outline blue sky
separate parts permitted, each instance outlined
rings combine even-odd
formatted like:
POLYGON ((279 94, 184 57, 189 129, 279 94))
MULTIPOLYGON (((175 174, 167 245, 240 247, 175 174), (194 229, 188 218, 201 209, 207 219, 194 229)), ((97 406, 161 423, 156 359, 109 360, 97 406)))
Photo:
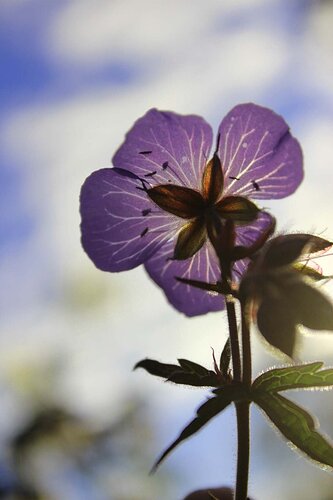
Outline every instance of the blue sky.
MULTIPOLYGON (((190 418, 201 399, 191 391, 186 395, 149 381, 140 374, 128 375, 134 363, 147 355, 170 361, 183 356, 211 365, 210 346, 219 347, 225 320, 214 315, 189 321, 175 313, 141 270, 109 276, 97 271, 86 258, 80 246, 78 203, 80 185, 91 171, 108 165, 111 157, 135 119, 151 107, 202 115, 216 128, 226 112, 238 102, 253 101, 270 107, 283 114, 303 146, 306 169, 305 181, 295 196, 278 204, 269 204, 280 219, 280 229, 325 231, 329 238, 333 204, 331 189, 333 75, 331 26, 333 11, 331 3, 294 0, 286 4, 281 0, 244 0, 238 1, 171 0, 168 4, 151 0, 80 1, 4 0, 0 7, 0 56, 2 71, 0 83, 0 153, 1 217, 0 244, 2 287, 0 291, 2 377, 8 377, 9 367, 53 358, 56 352, 67 364, 64 386, 58 390, 71 395, 74 406, 94 416, 105 409, 109 394, 120 404, 133 386, 143 395, 149 386, 154 412, 168 417, 163 427, 163 440, 156 444, 156 454, 177 432, 178 426, 190 418), (117 383, 109 385, 110 375, 117 383), (145 292, 138 296, 137 287, 145 292)), ((210 481, 232 483, 235 464, 216 462, 219 448, 215 438, 218 423, 194 444, 187 443, 174 459, 179 468, 201 449, 210 470, 210 481)), ((194 462, 196 474, 184 470, 189 482, 179 488, 199 486, 205 479, 197 457, 194 462)), ((254 457, 255 478, 252 484, 261 492, 266 487, 260 464, 254 457)), ((225 415, 228 428, 226 448, 232 454, 232 422, 230 413, 225 415)), ((322 354, 309 339, 305 344, 305 356, 322 354)), ((263 347, 258 344, 257 369, 265 364, 263 347)), ((277 498, 288 498, 283 485, 276 483, 277 498)), ((322 472, 315 469, 308 477, 322 478, 322 472)), ((260 425, 255 417, 255 433, 261 434, 260 425)), ((275 363, 268 354, 266 364, 275 363)))

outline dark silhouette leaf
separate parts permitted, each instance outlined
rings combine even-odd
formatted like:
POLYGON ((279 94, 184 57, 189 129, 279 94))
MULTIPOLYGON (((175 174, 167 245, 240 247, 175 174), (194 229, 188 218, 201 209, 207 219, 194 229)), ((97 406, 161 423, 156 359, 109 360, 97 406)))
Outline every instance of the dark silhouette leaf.
POLYGON ((222 375, 224 379, 228 379, 228 374, 231 358, 231 347, 230 338, 228 337, 220 357, 220 370, 222 375))
POLYGON ((176 372, 169 377, 167 381, 175 383, 181 385, 188 385, 198 387, 217 387, 221 385, 221 381, 213 371, 204 376, 199 376, 195 374, 191 373, 183 372, 176 372))
POLYGON ((151 359, 146 359, 137 363, 134 368, 143 368, 150 374, 164 378, 168 381, 176 384, 193 386, 198 387, 217 387, 221 386, 221 379, 214 371, 206 369, 206 368, 194 362, 184 359, 178 359, 179 365, 162 363, 151 359))
POLYGON ((230 293, 230 289, 223 289, 222 285, 220 282, 216 283, 208 283, 201 281, 188 279, 176 276, 175 279, 180 282, 206 291, 210 291, 216 293, 225 294, 230 293))
POLYGON ((228 391, 227 389, 217 397, 209 399, 197 409, 197 415, 183 430, 178 437, 162 454, 152 468, 153 473, 159 465, 173 449, 183 441, 191 436, 201 429, 206 423, 219 413, 223 411, 233 400, 231 386, 228 391))
POLYGON ((178 365, 162 363, 155 360, 149 359, 144 359, 136 364, 133 369, 141 368, 145 369, 149 373, 153 375, 168 379, 174 372, 182 370, 178 365))
POLYGON ((204 376, 209 374, 209 370, 199 364, 196 363, 186 359, 181 358, 183 359, 178 359, 178 362, 181 367, 185 370, 191 373, 194 373, 198 375, 204 376))
POLYGON ((266 414, 282 434, 302 452, 303 452, 310 458, 324 465, 333 467, 333 449, 331 444, 322 435, 317 432, 315 423, 311 415, 293 402, 275 393, 266 393, 256 392, 254 395, 254 401, 266 414))

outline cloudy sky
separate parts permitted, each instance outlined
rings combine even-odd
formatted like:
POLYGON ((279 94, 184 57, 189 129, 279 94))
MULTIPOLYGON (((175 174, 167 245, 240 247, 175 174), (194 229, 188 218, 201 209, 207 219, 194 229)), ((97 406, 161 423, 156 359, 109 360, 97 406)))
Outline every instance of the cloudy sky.
MULTIPOLYGON (((1 57, 0 114, 0 242, 1 372, 4 397, 3 432, 9 432, 8 415, 16 422, 18 404, 7 385, 22 364, 38 366, 61 358, 63 373, 57 389, 76 411, 97 418, 111 407, 114 414, 129 394, 136 392, 146 398, 159 420, 160 436, 154 447, 156 454, 177 434, 179 426, 187 422, 205 394, 169 387, 131 370, 136 361, 147 356, 171 362, 178 357, 187 357, 211 366, 211 346, 219 351, 226 337, 225 316, 216 314, 189 320, 172 309, 162 294, 141 270, 111 275, 96 270, 80 247, 78 200, 81 183, 93 170, 110 165, 110 159, 134 121, 152 107, 203 116, 216 130, 222 117, 236 104, 249 101, 270 107, 284 116, 303 148, 306 173, 303 184, 292 198, 266 205, 278 216, 280 230, 312 230, 332 239, 333 77, 333 3, 328 1, 290 0, 287 7, 283 0, 171 0, 0 0, 0 51, 1 57)), ((205 484, 232 484, 234 476, 234 426, 231 411, 169 459, 185 479, 180 482, 178 496, 205 484)), ((265 498, 265 488, 276 479, 267 476, 264 451, 254 444, 252 488, 259 498, 265 498)), ((281 445, 279 459, 289 467, 295 462, 295 478, 307 471, 309 482, 324 481, 324 473, 302 461, 281 445)), ((255 344, 258 369, 274 361, 259 342, 255 344)), ((324 354, 310 336, 305 343, 305 360, 324 354)), ((298 499, 296 488, 290 497, 277 477, 272 498, 298 499)), ((256 413, 254 420, 254 436, 261 436, 266 425, 256 413)), ((278 442, 272 432, 271 442, 278 442)))

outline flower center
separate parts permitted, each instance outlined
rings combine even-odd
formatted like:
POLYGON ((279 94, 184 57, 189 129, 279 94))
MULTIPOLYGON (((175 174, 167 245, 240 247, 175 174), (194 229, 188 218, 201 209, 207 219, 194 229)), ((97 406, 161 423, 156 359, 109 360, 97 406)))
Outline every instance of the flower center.
POLYGON ((230 220, 236 225, 248 224, 257 218, 259 210, 255 204, 246 198, 239 196, 223 196, 224 177, 220 160, 216 151, 211 160, 207 163, 203 173, 201 192, 190 188, 169 184, 159 185, 147 190, 148 197, 163 210, 179 217, 187 221, 180 230, 174 252, 174 258, 178 260, 184 260, 193 256, 203 245, 210 234, 212 226, 217 227, 226 220, 230 220))

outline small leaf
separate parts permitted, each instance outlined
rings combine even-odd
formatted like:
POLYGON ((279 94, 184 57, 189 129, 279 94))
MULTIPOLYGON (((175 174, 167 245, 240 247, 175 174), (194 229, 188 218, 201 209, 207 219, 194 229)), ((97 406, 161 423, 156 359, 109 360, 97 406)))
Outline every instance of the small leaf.
POLYGON ((178 365, 162 363, 155 360, 149 359, 144 359, 136 364, 133 369, 141 368, 145 369, 149 374, 169 379, 170 376, 176 372, 182 370, 178 365))
POLYGON ((213 371, 209 371, 208 375, 202 376, 193 373, 183 372, 176 372, 171 375, 167 380, 167 381, 182 385, 188 385, 196 387, 218 387, 222 384, 218 377, 213 371))
POLYGON ((183 441, 191 436, 201 429, 206 423, 219 413, 223 411, 232 401, 232 391, 226 389, 226 390, 217 397, 209 399, 197 409, 197 415, 183 430, 178 437, 161 455, 152 468, 153 473, 159 465, 174 448, 183 441))
POLYGON ((220 370, 222 375, 224 379, 228 379, 228 374, 231 358, 231 347, 230 338, 228 337, 220 357, 220 370))
POLYGON ((277 394, 269 393, 256 393, 254 400, 257 405, 262 409, 282 434, 300 450, 305 453, 308 457, 322 464, 333 467, 333 449, 331 444, 322 435, 317 432, 315 423, 311 415, 293 402, 277 394))

